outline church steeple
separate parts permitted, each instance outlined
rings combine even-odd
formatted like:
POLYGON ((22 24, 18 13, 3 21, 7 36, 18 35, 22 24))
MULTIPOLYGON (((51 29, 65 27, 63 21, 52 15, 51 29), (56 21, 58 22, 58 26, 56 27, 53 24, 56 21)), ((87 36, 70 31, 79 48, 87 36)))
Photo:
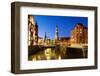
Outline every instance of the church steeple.
POLYGON ((46 31, 45 33, 44 40, 48 39, 47 38, 46 31))
POLYGON ((47 40, 47 36, 45 31, 44 40, 44 45, 46 45, 47 40))
POLYGON ((58 30, 58 26, 56 24, 56 28, 55 37, 56 40, 59 40, 59 35, 58 30))

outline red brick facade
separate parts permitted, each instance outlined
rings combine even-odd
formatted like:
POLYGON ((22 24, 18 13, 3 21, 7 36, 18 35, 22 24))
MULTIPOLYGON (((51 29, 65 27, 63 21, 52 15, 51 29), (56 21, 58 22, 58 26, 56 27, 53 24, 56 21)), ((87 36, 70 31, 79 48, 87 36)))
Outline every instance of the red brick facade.
POLYGON ((83 25, 84 24, 78 23, 71 32, 71 39, 70 40, 71 44, 87 44, 88 42, 88 28, 83 25))

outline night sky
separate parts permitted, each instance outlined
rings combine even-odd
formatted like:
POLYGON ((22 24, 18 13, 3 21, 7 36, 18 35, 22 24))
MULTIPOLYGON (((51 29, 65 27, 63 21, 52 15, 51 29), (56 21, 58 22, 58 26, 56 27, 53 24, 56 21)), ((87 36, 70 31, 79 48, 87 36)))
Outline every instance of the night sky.
POLYGON ((59 33, 59 37, 70 37, 71 31, 75 26, 77 23, 81 23, 86 27, 88 27, 88 18, 86 17, 81 17, 67 16, 52 16, 48 15, 50 16, 45 15, 47 16, 39 15, 33 15, 35 19, 36 23, 37 21, 38 27, 38 35, 39 37, 43 37, 43 39, 46 31, 46 33, 48 38, 53 39, 54 39, 55 35, 56 24, 58 27, 59 33))

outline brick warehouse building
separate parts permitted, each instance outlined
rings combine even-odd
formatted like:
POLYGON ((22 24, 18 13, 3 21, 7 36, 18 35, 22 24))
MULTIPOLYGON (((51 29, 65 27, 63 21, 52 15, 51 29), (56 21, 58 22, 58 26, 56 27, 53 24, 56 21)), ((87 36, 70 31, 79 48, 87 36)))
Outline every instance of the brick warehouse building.
POLYGON ((36 21, 35 23, 34 16, 30 15, 29 15, 28 16, 28 45, 30 46, 34 45, 38 45, 38 26, 36 21))
POLYGON ((71 32, 71 36, 70 43, 73 44, 87 44, 88 42, 88 28, 86 27, 81 23, 77 23, 73 30, 71 32))

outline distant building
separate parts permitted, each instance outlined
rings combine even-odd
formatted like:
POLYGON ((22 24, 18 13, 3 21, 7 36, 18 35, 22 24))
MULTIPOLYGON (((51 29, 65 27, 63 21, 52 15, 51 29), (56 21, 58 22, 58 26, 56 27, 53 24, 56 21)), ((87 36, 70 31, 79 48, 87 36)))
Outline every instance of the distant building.
POLYGON ((70 37, 60 37, 59 44, 68 46, 70 43, 70 37))
POLYGON ((44 45, 44 39, 42 37, 38 37, 38 45, 44 45))
POLYGON ((47 41, 47 45, 50 45, 51 43, 51 39, 48 38, 47 41))
POLYGON ((88 28, 86 27, 81 23, 77 23, 73 30, 71 32, 71 36, 70 43, 73 44, 87 44, 88 42, 88 28))
POLYGON ((34 16, 30 15, 28 15, 28 16, 28 44, 29 46, 38 45, 38 26, 36 21, 35 23, 34 16))
POLYGON ((56 28, 55 37, 55 44, 58 44, 59 42, 59 35, 58 26, 56 24, 56 28))
POLYGON ((51 40, 47 35, 45 31, 44 41, 44 45, 46 45, 46 46, 51 44, 51 40))

